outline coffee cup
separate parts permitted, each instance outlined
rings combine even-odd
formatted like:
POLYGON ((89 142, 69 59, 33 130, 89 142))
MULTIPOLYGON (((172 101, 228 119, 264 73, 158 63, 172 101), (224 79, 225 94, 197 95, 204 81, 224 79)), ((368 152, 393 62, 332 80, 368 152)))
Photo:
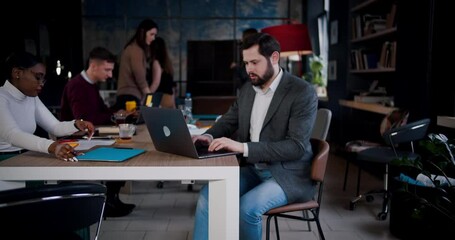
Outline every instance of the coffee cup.
POLYGON ((127 114, 122 112, 117 112, 119 113, 114 113, 111 118, 112 121, 115 122, 116 125, 122 124, 126 122, 126 120, 127 114))
POLYGON ((136 126, 134 124, 130 124, 122 123, 123 124, 119 124, 119 135, 120 139, 125 140, 130 140, 133 136, 136 130, 136 126))

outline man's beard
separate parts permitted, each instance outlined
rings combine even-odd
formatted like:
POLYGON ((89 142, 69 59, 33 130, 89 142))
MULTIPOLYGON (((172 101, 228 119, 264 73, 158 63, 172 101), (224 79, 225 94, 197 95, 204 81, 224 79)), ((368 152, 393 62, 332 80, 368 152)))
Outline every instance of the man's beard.
POLYGON ((265 84, 273 78, 274 72, 273 67, 270 60, 268 60, 267 63, 267 68, 265 73, 264 73, 263 77, 259 77, 258 75, 254 74, 251 75, 255 75, 257 78, 257 80, 251 80, 253 86, 261 86, 265 84))

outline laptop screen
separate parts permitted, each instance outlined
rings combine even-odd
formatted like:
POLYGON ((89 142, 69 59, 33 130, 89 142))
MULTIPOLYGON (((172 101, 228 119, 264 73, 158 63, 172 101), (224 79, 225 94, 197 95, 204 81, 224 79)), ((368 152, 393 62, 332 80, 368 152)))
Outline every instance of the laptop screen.
POLYGON ((156 150, 164 152, 196 158, 214 157, 228 155, 234 155, 238 153, 222 151, 221 153, 217 152, 211 152, 208 155, 200 156, 196 150, 196 147, 192 141, 191 135, 182 113, 179 109, 151 108, 141 107, 141 113, 143 116, 148 130, 156 150))
POLYGON ((162 93, 161 92, 158 92, 154 93, 149 93, 145 95, 143 106, 150 107, 159 107, 161 102, 162 97, 162 93))

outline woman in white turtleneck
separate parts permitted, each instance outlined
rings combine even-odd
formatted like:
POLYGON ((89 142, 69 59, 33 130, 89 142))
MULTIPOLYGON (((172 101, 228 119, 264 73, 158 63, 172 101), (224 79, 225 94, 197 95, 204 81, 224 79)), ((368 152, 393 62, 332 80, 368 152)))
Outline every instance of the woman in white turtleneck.
POLYGON ((46 70, 44 64, 37 58, 30 53, 22 52, 10 56, 7 60, 6 67, 9 78, 0 89, 0 108, 2 112, 0 115, 0 161, 12 155, 20 153, 23 149, 28 150, 52 154, 59 160, 72 161, 76 161, 77 159, 71 146, 64 143, 59 143, 49 139, 39 137, 34 134, 37 124, 52 135, 59 136, 70 135, 80 130, 88 131, 89 136, 94 133, 94 127, 91 122, 80 120, 66 121, 62 122, 56 119, 53 115, 41 101, 38 96, 45 82, 45 78, 46 70))

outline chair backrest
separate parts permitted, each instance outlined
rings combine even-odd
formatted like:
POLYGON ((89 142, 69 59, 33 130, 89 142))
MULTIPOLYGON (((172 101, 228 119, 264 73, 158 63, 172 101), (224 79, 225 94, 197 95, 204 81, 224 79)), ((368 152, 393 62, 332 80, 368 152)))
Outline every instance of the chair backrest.
POLYGON ((311 138, 321 139, 322 140, 326 140, 331 122, 332 114, 331 110, 326 108, 320 108, 319 110, 318 108, 316 119, 313 128, 311 138))
POLYGON ((9 233, 14 234, 8 236, 26 236, 31 235, 37 238, 56 236, 88 227, 98 222, 97 234, 98 233, 103 213, 106 196, 106 187, 98 183, 61 183, 63 184, 48 185, 7 190, 0 192, 0 231, 4 234, 9 233))
POLYGON ((386 143, 393 146, 396 144, 415 141, 423 139, 426 135, 430 123, 430 119, 427 118, 420 120, 406 124, 406 125, 395 128, 389 130, 384 133, 383 137, 386 143))
POLYGON ((311 138, 310 141, 312 146, 313 154, 314 154, 312 163, 311 172, 311 176, 312 180, 319 182, 323 182, 325 175, 327 162, 328 160, 330 145, 324 140, 313 138, 311 138))

